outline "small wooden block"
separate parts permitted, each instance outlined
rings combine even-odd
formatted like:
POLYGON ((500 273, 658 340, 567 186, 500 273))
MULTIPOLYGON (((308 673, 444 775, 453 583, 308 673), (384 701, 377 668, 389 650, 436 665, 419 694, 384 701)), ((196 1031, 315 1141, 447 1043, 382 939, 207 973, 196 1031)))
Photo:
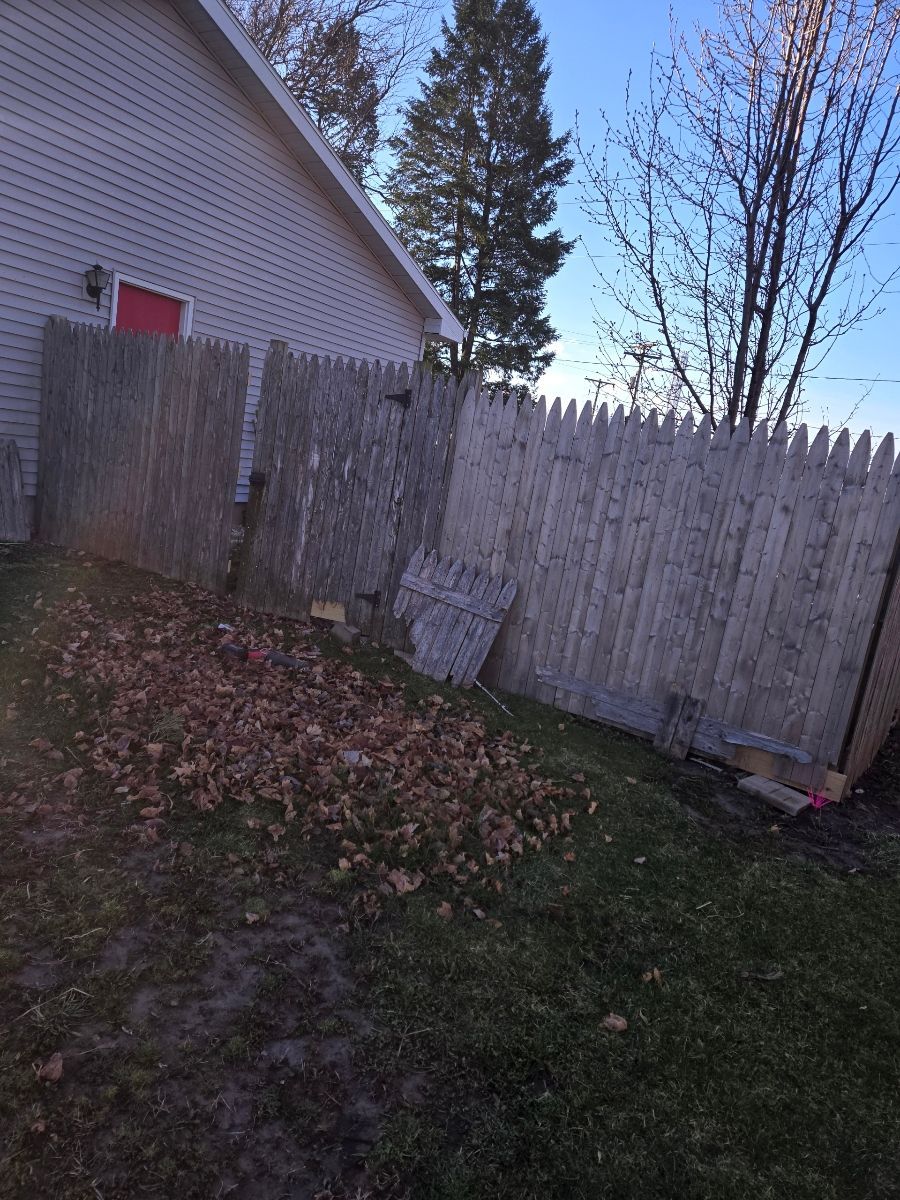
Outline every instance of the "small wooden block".
POLYGON ((314 619, 320 619, 335 623, 346 623, 346 613, 344 604, 325 601, 313 601, 310 606, 310 617, 314 619))
POLYGON ((747 746, 735 746, 733 755, 729 760, 729 765, 746 772, 776 780, 789 774, 793 764, 790 758, 784 755, 777 755, 765 750, 747 746))
POLYGON ((825 783, 816 791, 831 801, 840 802, 844 797, 847 791, 848 779, 847 775, 830 769, 827 773, 825 783))
POLYGON ((794 816, 810 805, 810 800, 807 795, 777 782, 757 775, 744 776, 738 783, 738 789, 758 797, 784 812, 794 816))

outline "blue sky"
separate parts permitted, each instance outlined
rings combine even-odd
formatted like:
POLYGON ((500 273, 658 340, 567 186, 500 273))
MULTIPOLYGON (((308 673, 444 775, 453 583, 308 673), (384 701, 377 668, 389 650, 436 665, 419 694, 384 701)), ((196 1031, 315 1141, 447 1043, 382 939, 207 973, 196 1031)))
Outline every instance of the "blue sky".
MULTIPOLYGON (((669 5, 662 0, 631 0, 624 4, 605 4, 592 0, 534 0, 548 38, 553 71, 548 90, 558 132, 574 127, 576 111, 585 143, 601 139, 600 108, 613 120, 622 113, 628 69, 633 70, 636 91, 646 82, 651 48, 668 45, 669 5)), ((570 183, 561 193, 557 220, 568 238, 582 238, 548 289, 548 312, 559 334, 556 360, 536 390, 552 396, 587 400, 594 391, 584 376, 597 376, 594 304, 603 303, 591 258, 613 254, 614 247, 604 242, 602 231, 581 212, 577 164, 570 183)), ((815 379, 807 387, 804 417, 811 424, 827 423, 838 428, 856 407, 856 412, 847 423, 855 434, 869 427, 878 438, 888 431, 900 432, 900 383, 867 384, 838 379, 815 379)), ((884 313, 841 339, 819 370, 820 375, 900 380, 900 280, 883 300, 884 313)), ((893 215, 873 236, 872 258, 879 268, 888 271, 900 263, 900 196, 893 215)), ((683 0, 675 6, 681 27, 716 24, 715 0, 683 0)))
MULTIPOLYGON (((548 91, 558 130, 573 126, 577 110, 584 138, 600 140, 599 108, 612 118, 621 113, 628 70, 633 69, 636 88, 646 79, 650 52, 654 43, 663 48, 668 42, 668 5, 657 0, 633 0, 620 6, 583 0, 535 0, 548 38, 553 71, 548 91)), ((548 310, 560 335, 556 361, 538 388, 548 394, 585 400, 593 390, 584 377, 598 372, 588 364, 597 354, 592 305, 599 300, 596 273, 587 254, 607 255, 613 252, 600 231, 579 209, 579 185, 574 181, 561 193, 558 220, 566 236, 584 238, 548 289, 548 310)), ((818 372, 826 375, 900 378, 900 280, 892 295, 884 297, 885 314, 842 338, 818 372)), ((807 391, 805 415, 809 423, 839 424, 860 400, 868 385, 843 381, 814 380, 807 391)), ((900 428, 900 384, 874 384, 849 424, 856 433, 870 427, 877 436, 900 428)), ((900 263, 900 217, 894 216, 873 235, 873 241, 897 243, 877 246, 871 254, 880 267, 900 263)), ((676 5, 680 25, 715 22, 715 5, 707 0, 694 0, 676 5)))

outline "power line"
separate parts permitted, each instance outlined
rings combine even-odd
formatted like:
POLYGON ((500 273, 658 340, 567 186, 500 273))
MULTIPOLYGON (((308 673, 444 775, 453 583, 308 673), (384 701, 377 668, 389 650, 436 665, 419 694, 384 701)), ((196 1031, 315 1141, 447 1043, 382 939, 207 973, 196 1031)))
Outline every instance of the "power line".
MULTIPOLYGON (((806 376, 806 378, 828 381, 835 381, 896 384, 900 384, 900 378, 879 377, 881 378, 836 376, 814 374, 806 376)), ((603 366, 602 362, 598 360, 578 360, 560 357, 554 357, 554 363, 564 363, 576 365, 603 366)))

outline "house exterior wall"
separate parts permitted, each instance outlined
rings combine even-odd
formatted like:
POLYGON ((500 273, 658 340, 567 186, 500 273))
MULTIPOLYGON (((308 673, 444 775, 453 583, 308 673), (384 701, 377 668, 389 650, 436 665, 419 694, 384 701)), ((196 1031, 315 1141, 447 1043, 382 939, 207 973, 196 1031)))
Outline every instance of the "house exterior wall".
POLYGON ((244 498, 252 451, 252 428, 263 358, 271 338, 285 339, 295 350, 333 356, 413 362, 422 352, 423 317, 167 0, 0 0, 0 433, 18 440, 27 494, 35 493, 43 326, 52 313, 77 321, 109 322, 110 288, 103 294, 99 313, 83 291, 83 271, 96 261, 111 270, 193 299, 192 335, 250 343, 251 381, 242 447, 240 499, 244 498))

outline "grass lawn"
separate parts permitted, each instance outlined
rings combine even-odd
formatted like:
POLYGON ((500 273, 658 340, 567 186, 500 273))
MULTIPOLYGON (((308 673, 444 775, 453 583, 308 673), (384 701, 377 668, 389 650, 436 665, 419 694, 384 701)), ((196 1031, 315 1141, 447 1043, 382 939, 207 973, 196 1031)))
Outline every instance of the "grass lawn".
POLYGON ((728 774, 670 767, 642 743, 509 696, 510 720, 482 696, 434 687, 376 647, 344 652, 318 631, 237 612, 229 601, 49 548, 12 548, 0 557, 0 1183, 5 1198, 214 1197, 449 1200, 605 1197, 828 1200, 900 1197, 900 797, 864 795, 792 821, 732 791, 728 774), (305 661, 299 672, 231 661, 217 653, 220 620, 238 624, 234 639, 277 645, 305 661))

